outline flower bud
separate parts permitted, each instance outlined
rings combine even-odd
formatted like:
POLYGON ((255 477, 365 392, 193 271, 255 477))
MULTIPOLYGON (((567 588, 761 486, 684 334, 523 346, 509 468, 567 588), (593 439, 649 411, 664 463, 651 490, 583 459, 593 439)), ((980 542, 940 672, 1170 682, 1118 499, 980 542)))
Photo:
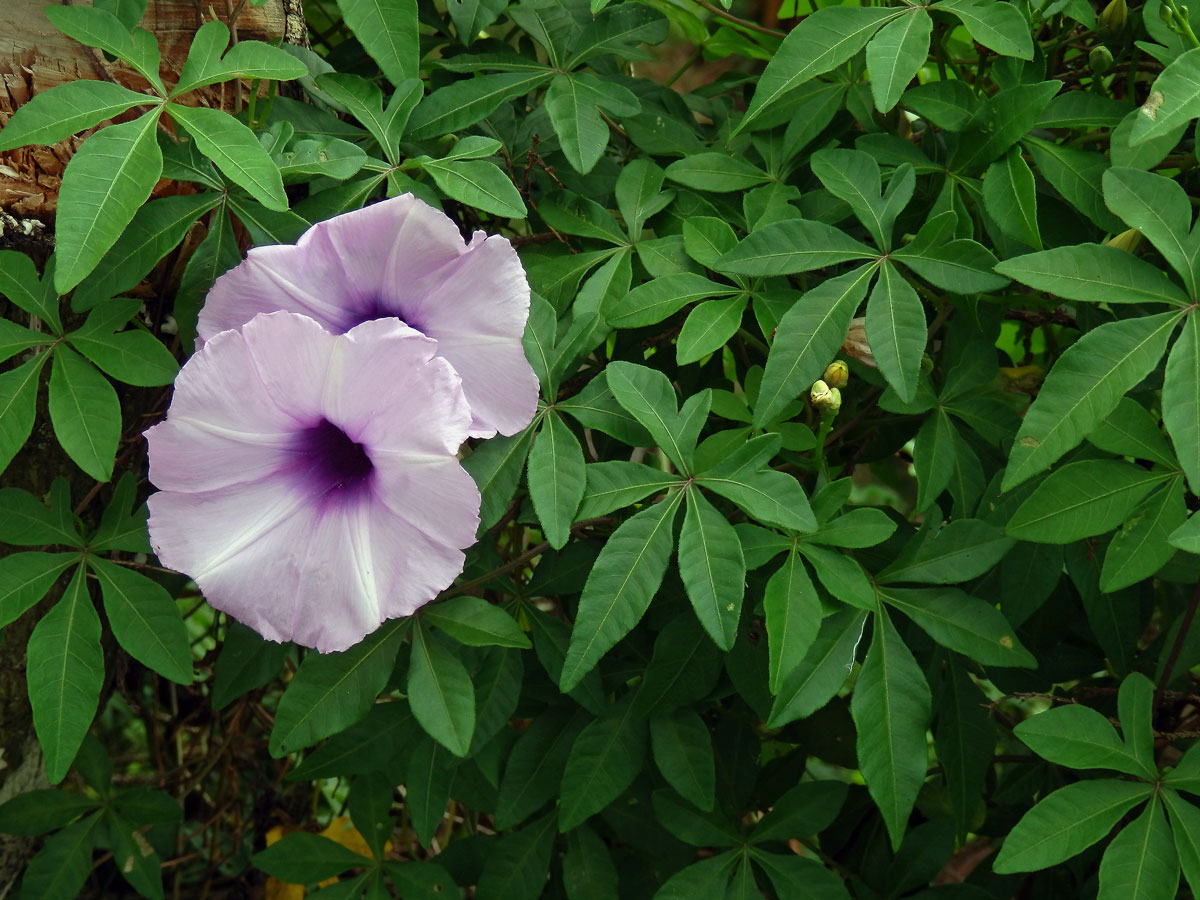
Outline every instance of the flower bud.
POLYGON ((1104 242, 1105 245, 1133 254, 1141 242, 1142 235, 1140 231, 1136 229, 1130 229, 1115 235, 1104 242))
POLYGON ((810 394, 813 405, 824 413, 832 415, 837 413, 841 405, 841 394, 838 388, 832 388, 823 380, 817 380, 813 385, 810 394))
POLYGON ((841 360, 834 360, 826 369, 822 378, 830 388, 835 388, 839 389, 845 386, 848 382, 849 372, 847 364, 841 360))
POLYGON ((1104 45, 1098 45, 1091 50, 1089 54, 1089 65, 1092 71, 1095 76, 1101 76, 1110 69, 1113 63, 1113 56, 1110 50, 1104 45))
POLYGON ((932 359, 928 353, 923 353, 921 358, 920 367, 921 371, 925 374, 928 375, 932 374, 934 368, 934 364, 932 359))
POLYGON ((1098 29, 1103 36, 1110 37, 1120 35, 1124 30, 1127 23, 1128 11, 1126 0, 1111 0, 1098 17, 1098 29))
POLYGON ((872 368, 877 368, 877 364, 867 340, 865 333, 865 317, 857 317, 851 320, 847 336, 841 350, 847 355, 872 368))

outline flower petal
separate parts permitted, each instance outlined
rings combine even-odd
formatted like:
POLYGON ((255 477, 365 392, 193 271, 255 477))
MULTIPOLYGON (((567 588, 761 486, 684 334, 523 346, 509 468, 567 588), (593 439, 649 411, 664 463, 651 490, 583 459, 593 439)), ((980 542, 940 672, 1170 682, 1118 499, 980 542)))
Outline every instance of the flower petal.
POLYGON ((416 328, 438 341, 438 354, 448 360, 463 378, 463 389, 473 414, 472 436, 511 435, 527 426, 537 410, 538 380, 524 354, 522 338, 528 316, 530 293, 526 277, 516 252, 505 239, 493 236, 482 240, 478 233, 468 252, 441 273, 442 279, 428 288, 412 316, 416 328))
POLYGON ((461 379, 448 362, 436 356, 437 343, 394 319, 382 319, 363 323, 345 334, 339 345, 342 351, 330 374, 330 384, 326 392, 324 415, 347 430, 351 437, 376 451, 413 454, 439 459, 454 458, 467 435, 472 417, 461 387, 461 379))

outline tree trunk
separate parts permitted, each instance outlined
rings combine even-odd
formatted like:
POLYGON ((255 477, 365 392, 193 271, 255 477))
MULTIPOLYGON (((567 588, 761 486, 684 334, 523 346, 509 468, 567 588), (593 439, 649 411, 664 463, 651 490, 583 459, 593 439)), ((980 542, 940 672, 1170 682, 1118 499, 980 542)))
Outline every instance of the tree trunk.
MULTIPOLYGON (((76 79, 111 80, 138 91, 147 85, 141 77, 120 62, 107 61, 99 50, 82 46, 53 28, 42 11, 46 0, 4 0, 0 33, 0 129, 20 106, 37 93, 76 79)), ((53 248, 54 215, 63 171, 71 156, 90 130, 53 146, 30 146, 0 153, 0 248, 14 249, 32 256, 40 271, 53 248)), ((216 15, 229 26, 234 12, 238 15, 231 31, 235 39, 282 40, 295 44, 307 43, 300 0, 271 0, 258 8, 238 0, 152 0, 140 25, 157 36, 162 56, 161 74, 169 87, 178 77, 196 28, 216 15)), ((41 755, 33 729, 25 679, 25 644, 35 624, 57 596, 53 595, 0 633, 0 801, 46 784, 41 755)), ((0 477, 0 485, 24 489, 43 497, 56 477, 67 477, 76 503, 95 485, 59 450, 46 413, 42 387, 37 420, 29 442, 0 477)), ((0 834, 0 900, 15 886, 33 845, 30 840, 0 834)), ((230 98, 217 86, 199 92, 201 104, 221 108, 230 98)), ((1 298, 0 313, 13 312, 1 298)))

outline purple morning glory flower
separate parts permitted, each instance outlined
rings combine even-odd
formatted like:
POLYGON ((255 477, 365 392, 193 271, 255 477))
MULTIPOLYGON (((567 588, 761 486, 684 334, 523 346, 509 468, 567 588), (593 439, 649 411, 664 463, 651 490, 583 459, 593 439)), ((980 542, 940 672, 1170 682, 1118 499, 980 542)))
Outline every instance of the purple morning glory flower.
POLYGON ((403 195, 318 223, 302 235, 297 244, 253 248, 243 262, 216 281, 199 316, 198 333, 204 341, 227 329, 239 328, 259 313, 286 310, 310 316, 336 335, 365 322, 393 316, 437 342, 437 354, 450 362, 459 373, 472 414, 471 437, 514 434, 528 425, 537 409, 538 381, 523 352, 522 339, 530 302, 529 286, 518 256, 507 239, 477 231, 468 246, 451 219, 411 195, 403 195))
POLYGON ((161 490, 149 499, 151 542, 163 564, 192 576, 211 605, 226 612, 273 641, 291 640, 324 652, 349 648, 388 618, 409 615, 451 583, 465 565, 462 549, 474 543, 481 497, 474 482, 458 462, 457 453, 471 426, 471 414, 455 369, 436 354, 437 344, 392 318, 368 321, 335 336, 310 317, 277 311, 211 337, 179 373, 167 420, 148 430, 151 481, 161 490))

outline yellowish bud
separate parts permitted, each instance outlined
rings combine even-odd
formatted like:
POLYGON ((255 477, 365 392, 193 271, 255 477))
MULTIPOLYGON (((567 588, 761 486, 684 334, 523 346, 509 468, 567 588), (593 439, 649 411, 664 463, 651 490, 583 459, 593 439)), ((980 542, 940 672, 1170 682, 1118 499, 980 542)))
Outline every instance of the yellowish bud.
POLYGON ((835 414, 841 408, 841 394, 838 388, 829 386, 824 380, 817 380, 813 385, 810 394, 813 405, 824 413, 835 414))
POLYGON ((830 388, 835 388, 839 389, 843 387, 848 383, 849 371, 847 364, 841 360, 834 360, 826 369, 823 375, 823 379, 830 388))
POLYGON ((1104 242, 1105 245, 1130 253, 1134 253, 1140 244, 1142 237, 1142 233, 1136 229, 1129 229, 1112 237, 1104 242))
POLYGON ((1098 17, 1098 31, 1107 37, 1120 35, 1126 27, 1128 16, 1128 10, 1126 0, 1111 0, 1098 17))

